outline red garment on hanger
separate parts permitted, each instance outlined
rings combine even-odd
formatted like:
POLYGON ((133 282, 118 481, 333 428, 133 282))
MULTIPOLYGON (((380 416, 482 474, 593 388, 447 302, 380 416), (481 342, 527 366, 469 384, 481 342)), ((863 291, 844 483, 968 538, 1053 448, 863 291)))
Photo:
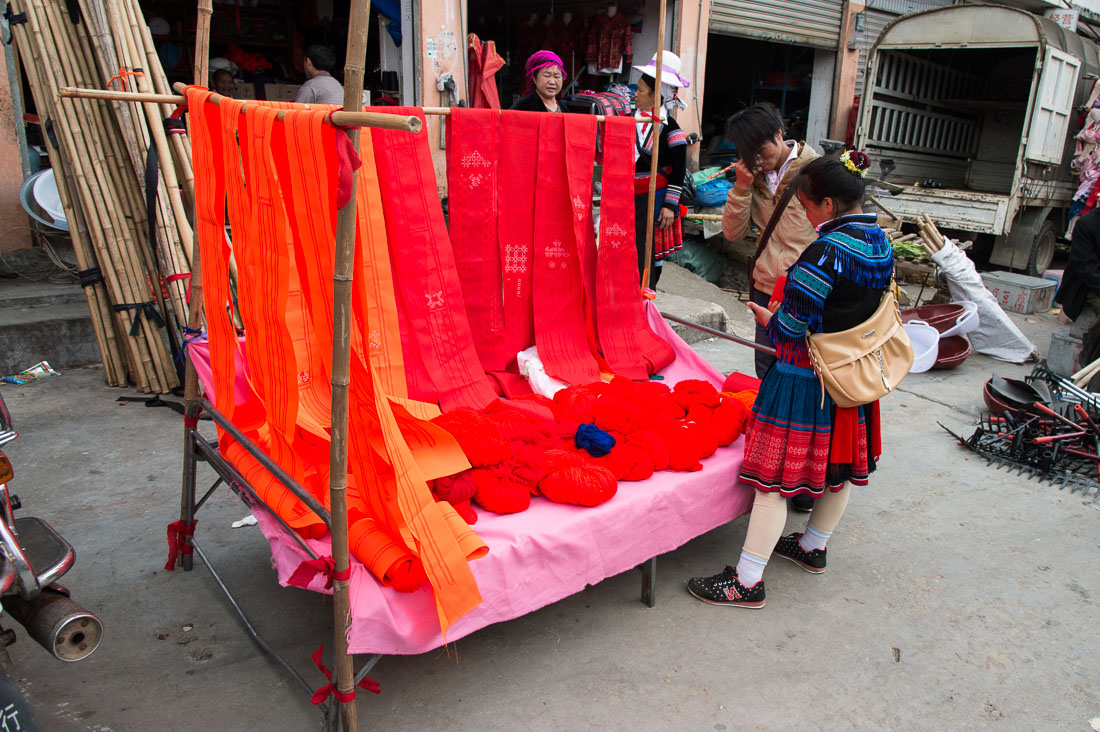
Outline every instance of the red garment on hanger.
POLYGON ((469 77, 468 82, 468 97, 472 108, 501 109, 495 74, 504 66, 505 61, 496 50, 495 41, 490 40, 483 43, 476 34, 468 34, 469 77))
POLYGON ((586 62, 595 63, 597 71, 604 69, 618 67, 621 62, 623 70, 628 70, 632 59, 632 30, 628 19, 624 13, 620 12, 613 17, 609 17, 604 13, 594 16, 590 21, 586 54, 586 62))
MULTIPOLYGON (((574 207, 567 182, 567 156, 579 154, 580 146, 566 146, 565 115, 544 114, 540 117, 535 205, 536 224, 534 235, 534 287, 533 300, 536 344, 547 374, 567 383, 586 384, 600 380, 600 370, 589 346, 582 277, 581 248, 577 246, 574 207)), ((589 156, 583 164, 591 166, 593 158, 589 156)))
MULTIPOLYGON (((498 398, 477 357, 454 257, 438 197, 427 132, 426 128, 417 134, 377 129, 371 134, 379 177, 397 293, 410 398, 438 403, 445 412, 461 405, 479 409, 498 398)), ((384 108, 376 111, 415 116, 425 119, 420 108, 384 108)))

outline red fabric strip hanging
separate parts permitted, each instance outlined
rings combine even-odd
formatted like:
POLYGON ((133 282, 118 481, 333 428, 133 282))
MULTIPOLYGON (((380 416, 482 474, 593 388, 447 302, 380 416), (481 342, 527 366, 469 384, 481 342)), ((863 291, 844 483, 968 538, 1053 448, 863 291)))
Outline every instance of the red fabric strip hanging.
MULTIPOLYGON (((502 266, 503 308, 506 325, 500 339, 500 352, 493 363, 513 364, 517 354, 535 343, 532 301, 533 242, 535 222, 534 202, 536 187, 539 122, 544 115, 538 113, 509 111, 501 115, 499 129, 500 135, 497 189, 499 218, 502 223, 497 233, 498 259, 502 266)), ((512 395, 507 385, 516 381, 509 374, 497 377, 508 396, 512 395)))
MULTIPOLYGON (((438 394, 438 402, 445 411, 460 406, 482 408, 496 398, 496 393, 485 374, 478 358, 464 304, 461 286, 437 194, 426 129, 416 134, 376 129, 371 136, 377 165, 397 290, 399 308, 403 309, 402 334, 410 398, 434 402, 432 391, 438 394)), ((424 118, 422 110, 415 108, 386 108, 381 111, 424 118)))
MULTIPOLYGON (((537 226, 534 234, 534 285, 533 300, 536 342, 540 357, 549 375, 567 383, 585 384, 600 380, 600 371, 588 343, 581 265, 574 226, 574 211, 567 182, 567 155, 576 154, 576 148, 566 149, 564 115, 542 115, 539 121, 540 129, 538 149, 537 184, 534 201, 537 226)), ((593 157, 589 157, 586 164, 591 165, 593 157)))
POLYGON ((498 230, 497 185, 498 137, 499 112, 483 109, 454 108, 446 124, 446 137, 450 235, 456 266, 462 274, 463 298, 481 365, 488 371, 504 370, 516 354, 508 354, 501 346, 504 323, 500 256, 497 244, 498 230))
POLYGON ((597 264, 596 318, 599 343, 612 372, 634 380, 647 380, 649 373, 637 337, 638 328, 643 319, 637 274, 637 260, 634 238, 634 165, 635 124, 633 118, 612 117, 605 119, 602 150, 603 162, 599 248, 597 264))

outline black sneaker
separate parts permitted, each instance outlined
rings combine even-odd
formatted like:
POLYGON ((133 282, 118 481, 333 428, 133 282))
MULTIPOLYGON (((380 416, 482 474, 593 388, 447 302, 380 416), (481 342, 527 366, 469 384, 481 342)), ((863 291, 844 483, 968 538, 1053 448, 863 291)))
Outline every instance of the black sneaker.
POLYGON ((792 509, 799 512, 809 513, 813 510, 814 504, 814 500, 812 496, 802 493, 794 496, 790 499, 789 504, 792 509))
POLYGON ((775 546, 774 553, 791 561, 806 571, 815 574, 820 574, 826 571, 826 563, 827 549, 821 549, 810 551, 804 550, 799 541, 802 535, 801 533, 793 533, 780 539, 775 546))
POLYGON ((751 609, 758 609, 765 606, 765 592, 763 579, 749 589, 742 585, 737 576, 735 568, 727 566, 722 573, 711 577, 699 577, 689 580, 687 589, 695 598, 707 603, 717 605, 743 607, 751 609))

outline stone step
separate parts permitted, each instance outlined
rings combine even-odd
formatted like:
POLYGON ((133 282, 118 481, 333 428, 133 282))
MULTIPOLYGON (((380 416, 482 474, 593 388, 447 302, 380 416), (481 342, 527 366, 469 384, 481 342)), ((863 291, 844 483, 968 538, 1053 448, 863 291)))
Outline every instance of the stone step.
POLYGON ((86 301, 82 288, 75 284, 58 285, 54 284, 32 283, 21 284, 11 283, 0 284, 0 311, 12 308, 27 308, 45 305, 85 303, 86 301))
MULTIPOLYGON (((725 309, 716 303, 666 292, 659 292, 655 302, 659 311, 727 333, 728 318, 725 309)), ((697 329, 670 321, 668 325, 686 342, 690 344, 697 343, 713 336, 697 329)))
POLYGON ((57 302, 26 307, 12 307, 7 300, 0 302, 0 375, 9 375, 28 368, 45 359, 56 370, 99 363, 100 357, 90 316, 82 294, 78 292, 79 302, 57 302))

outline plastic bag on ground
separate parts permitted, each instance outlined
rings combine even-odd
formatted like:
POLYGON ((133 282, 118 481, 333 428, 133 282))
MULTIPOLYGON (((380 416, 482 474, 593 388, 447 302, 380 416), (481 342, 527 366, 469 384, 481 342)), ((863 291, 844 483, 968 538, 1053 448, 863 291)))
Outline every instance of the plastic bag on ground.
POLYGON ((973 263, 953 241, 948 238, 940 251, 932 255, 932 259, 947 275, 949 289, 954 300, 969 300, 977 305, 979 326, 967 335, 976 351, 999 359, 1016 363, 1025 362, 1035 350, 1034 346, 1003 310, 985 286, 973 263))

